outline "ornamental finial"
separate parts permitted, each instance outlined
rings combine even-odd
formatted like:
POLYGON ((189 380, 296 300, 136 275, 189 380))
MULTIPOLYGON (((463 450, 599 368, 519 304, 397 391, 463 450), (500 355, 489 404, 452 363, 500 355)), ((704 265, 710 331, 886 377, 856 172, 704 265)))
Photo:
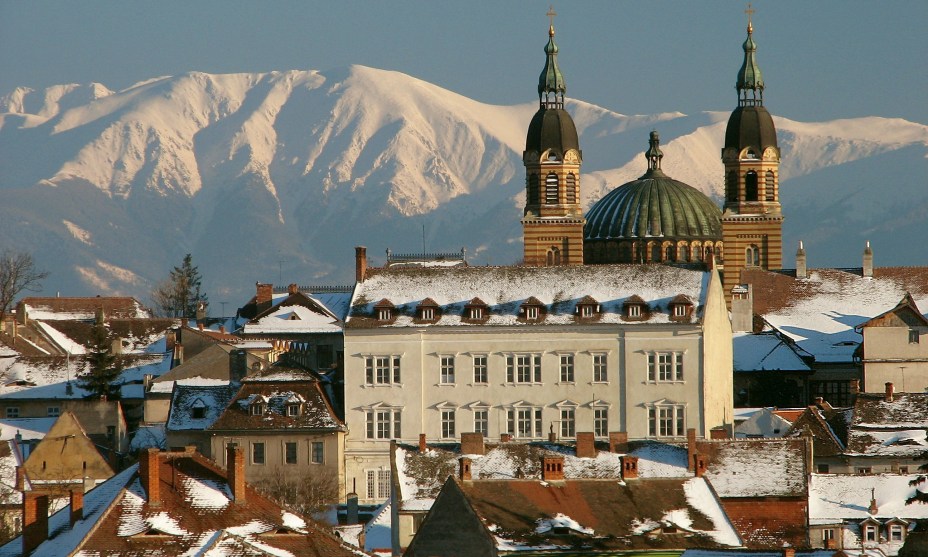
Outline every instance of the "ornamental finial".
POLYGON ((554 28, 553 24, 554 18, 557 14, 554 10, 553 5, 550 5, 547 13, 546 14, 549 18, 550 22, 549 29, 549 35, 553 37, 554 35, 554 28))
POLYGON ((747 31, 749 35, 753 32, 752 21, 752 15, 757 10, 753 10, 751 2, 750 4, 749 2, 748 7, 745 12, 748 16, 748 24, 747 31))

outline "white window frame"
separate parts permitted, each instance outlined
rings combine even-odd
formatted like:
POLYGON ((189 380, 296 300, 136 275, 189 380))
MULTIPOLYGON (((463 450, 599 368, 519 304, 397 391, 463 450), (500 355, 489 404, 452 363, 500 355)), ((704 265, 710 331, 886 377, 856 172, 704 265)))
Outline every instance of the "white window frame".
POLYGON ((677 383, 685 381, 684 365, 684 357, 685 351, 656 351, 647 353, 647 381, 650 383, 677 383))
POLYGON ((325 445, 324 441, 310 441, 310 462, 314 464, 325 464, 325 445), (321 448, 320 452, 321 458, 317 458, 316 449, 317 447, 321 448))
POLYGON ((592 381, 594 383, 609 383, 608 374, 608 353, 604 352, 597 352, 592 354, 592 370, 593 374, 592 381))
POLYGON ((439 409, 440 413, 441 435, 441 439, 452 439, 456 438, 456 415, 457 409, 453 407, 444 407, 439 409))
POLYGON ((60 406, 50 406, 48 407, 47 408, 47 414, 46 412, 47 417, 58 417, 61 415, 61 411, 60 406))
POLYGON ((593 419, 594 437, 608 437, 609 427, 609 406, 597 405, 592 407, 593 411, 593 419))
POLYGON ((879 541, 879 529, 877 525, 871 523, 867 523, 864 527, 863 537, 865 542, 874 542, 879 541))
POLYGON ((455 356, 450 354, 439 355, 439 384, 446 385, 451 385, 455 384, 455 356))
POLYGON ((593 318, 596 314, 596 309, 594 305, 590 304, 584 304, 580 306, 580 316, 583 318, 593 318))
POLYGON ((887 528, 887 537, 889 542, 900 542, 905 541, 905 529, 903 525, 898 523, 891 523, 887 528))
POLYGON ((364 355, 365 377, 365 386, 380 386, 401 385, 401 355, 395 354, 390 355, 364 355))
POLYGON ((475 354, 472 356, 473 362, 473 383, 483 385, 488 383, 488 355, 484 354, 475 354))
POLYGON ((560 420, 560 437, 564 439, 568 439, 576 437, 576 406, 570 405, 564 405, 559 408, 560 420))
POLYGON ((527 306, 523 309, 525 309, 525 319, 529 321, 533 321, 538 320, 539 316, 539 308, 536 306, 527 306))
POLYGON ((674 317, 685 317, 687 314, 687 304, 674 304, 674 317))
POLYGON ((512 384, 542 384, 541 363, 542 357, 540 353, 515 353, 506 355, 507 374, 506 378, 506 382, 512 384))
POLYGON ((489 408, 484 406, 480 407, 472 407, 473 415, 473 430, 477 433, 482 433, 486 437, 489 435, 489 408))
POLYGON ((560 365, 560 383, 575 383, 575 355, 572 353, 563 353, 559 355, 560 365))
POLYGON ((365 491, 368 500, 382 501, 391 497, 391 473, 389 469, 369 469, 364 472, 366 472, 366 487, 365 491))
POLYGON ((632 318, 637 318, 641 316, 641 308, 639 304, 629 304, 627 307, 627 317, 632 318))
POLYGON ((517 439, 536 439, 543 437, 542 416, 542 408, 537 406, 520 405, 507 408, 507 428, 512 436, 517 439))
POLYGON ((379 405, 365 409, 365 439, 374 440, 380 440, 401 439, 402 407, 396 407, 384 405, 379 405))
POLYGON ((484 308, 479 306, 475 306, 468 309, 469 319, 472 320, 483 320, 483 314, 484 308))
POLYGON ((686 432, 686 404, 659 403, 648 406, 648 427, 649 437, 656 438, 676 438, 685 436, 686 432))
POLYGON ((378 321, 389 321, 392 319, 392 315, 393 309, 391 308, 379 308, 377 316, 378 321))
POLYGON ((430 321, 435 319, 435 313, 434 308, 430 307, 421 307, 420 310, 420 320, 425 321, 430 321))
POLYGON ((262 441, 258 442, 252 441, 250 444, 251 451, 250 452, 250 461, 252 465, 262 466, 267 464, 267 447, 266 443, 262 441), (260 463, 256 457, 257 453, 257 449, 260 445, 261 449, 261 459, 260 463))

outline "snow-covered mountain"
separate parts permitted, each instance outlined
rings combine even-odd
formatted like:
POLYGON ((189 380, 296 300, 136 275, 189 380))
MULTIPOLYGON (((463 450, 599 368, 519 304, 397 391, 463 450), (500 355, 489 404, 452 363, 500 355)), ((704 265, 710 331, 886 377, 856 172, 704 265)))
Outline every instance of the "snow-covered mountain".
MULTIPOLYGON (((152 286, 190 251, 202 271, 215 314, 224 300, 232 309, 253 292, 254 281, 348 284, 353 276, 353 245, 367 245, 374 264, 387 247, 397 252, 466 250, 473 263, 511 263, 521 257, 522 146, 536 102, 507 107, 483 104, 400 73, 356 66, 329 72, 300 71, 218 75, 198 73, 152 79, 116 93, 99 84, 54 86, 41 92, 20 88, 0 99, 0 246, 31 250, 41 266, 51 271, 45 291, 73 295, 124 293, 146 298, 152 286)), ((776 118, 783 157, 781 172, 787 246, 805 238, 810 265, 857 266, 864 239, 873 243, 877 264, 927 263, 927 243, 909 243, 903 234, 928 234, 928 125, 876 117, 815 123, 776 118)), ((728 112, 627 116, 580 101, 570 101, 584 153, 582 188, 586 205, 644 172, 648 132, 660 131, 666 173, 719 198, 722 170, 719 154, 728 112)))

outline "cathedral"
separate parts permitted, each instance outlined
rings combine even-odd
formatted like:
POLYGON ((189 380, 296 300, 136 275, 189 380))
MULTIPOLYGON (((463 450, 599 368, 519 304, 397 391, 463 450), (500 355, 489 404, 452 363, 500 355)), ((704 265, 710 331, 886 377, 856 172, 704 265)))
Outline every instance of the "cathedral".
POLYGON ((661 168, 663 156, 658 131, 651 131, 646 152, 647 170, 640 178, 619 186, 593 205, 584 218, 580 205, 580 170, 582 156, 575 124, 564 106, 566 83, 558 65, 553 21, 549 29, 545 64, 538 82, 539 107, 529 126, 523 160, 526 170, 526 203, 522 220, 524 239, 524 265, 537 266, 625 263, 693 263, 719 268, 723 273, 726 298, 730 301, 732 288, 740 282, 741 271, 747 268, 778 269, 782 266, 782 214, 778 193, 779 151, 773 119, 763 104, 764 81, 757 62, 752 23, 749 18, 742 65, 737 76, 738 105, 729 118, 721 155, 724 166, 725 199, 722 210, 701 191, 666 175, 661 168))

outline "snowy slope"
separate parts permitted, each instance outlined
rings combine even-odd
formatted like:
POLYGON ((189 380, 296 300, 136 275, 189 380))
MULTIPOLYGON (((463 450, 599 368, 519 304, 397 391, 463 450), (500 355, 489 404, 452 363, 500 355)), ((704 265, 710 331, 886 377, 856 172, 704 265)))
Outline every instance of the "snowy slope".
MULTIPOLYGON (((327 72, 303 71, 215 75, 200 73, 155 78, 114 93, 101 84, 61 85, 38 91, 19 88, 0 100, 0 248, 29 249, 51 274, 45 289, 75 295, 103 292, 134 294, 146 300, 150 287, 189 251, 201 269, 216 312, 220 300, 238 306, 258 281, 311 283, 351 281, 354 245, 367 245, 375 265, 386 247, 398 251, 451 251, 466 247, 472 262, 509 264, 521 256, 522 145, 536 102, 507 107, 483 104, 400 73, 354 66, 327 72)), ((880 264, 900 263, 887 251, 896 228, 924 230, 928 194, 926 164, 928 125, 873 117, 810 124, 776 117, 783 157, 782 177, 788 241, 793 226, 808 230, 808 194, 816 199, 816 220, 834 221, 837 233, 805 237, 811 264, 858 265, 857 240, 842 253, 842 224, 878 223, 866 228, 880 264), (908 183, 858 182, 846 200, 847 166, 858 176, 910 176, 908 183), (844 258, 830 263, 812 253, 844 258), (900 222, 899 207, 910 208, 900 222)), ((722 168, 719 155, 728 112, 628 116, 573 99, 568 104, 580 132, 584 156, 583 197, 586 205, 644 172, 648 132, 655 128, 661 133, 665 172, 718 198, 722 168)))

